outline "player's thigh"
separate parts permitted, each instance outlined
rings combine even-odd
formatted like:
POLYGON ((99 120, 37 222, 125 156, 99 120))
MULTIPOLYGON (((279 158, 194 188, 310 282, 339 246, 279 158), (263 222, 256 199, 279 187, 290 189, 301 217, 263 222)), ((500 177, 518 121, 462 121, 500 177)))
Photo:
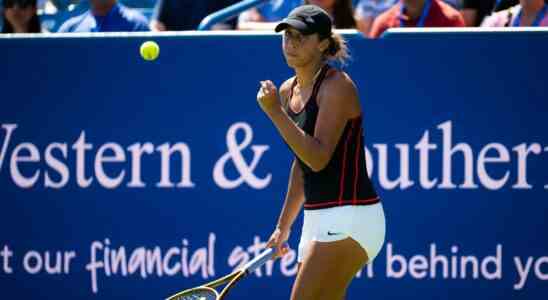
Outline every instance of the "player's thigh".
POLYGON ((327 299, 331 300, 342 299, 346 292, 348 286, 355 275, 367 262, 367 253, 356 241, 351 238, 347 238, 339 241, 329 242, 322 242, 312 241, 308 252, 299 268, 291 295, 291 300, 318 300, 327 299))

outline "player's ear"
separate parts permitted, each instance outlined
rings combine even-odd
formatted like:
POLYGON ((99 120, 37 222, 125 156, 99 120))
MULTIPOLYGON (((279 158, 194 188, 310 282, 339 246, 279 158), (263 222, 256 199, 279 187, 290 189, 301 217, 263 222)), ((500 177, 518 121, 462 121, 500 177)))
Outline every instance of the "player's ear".
POLYGON ((322 53, 325 53, 329 47, 330 45, 330 39, 328 38, 326 38, 321 41, 320 40, 319 49, 322 53))

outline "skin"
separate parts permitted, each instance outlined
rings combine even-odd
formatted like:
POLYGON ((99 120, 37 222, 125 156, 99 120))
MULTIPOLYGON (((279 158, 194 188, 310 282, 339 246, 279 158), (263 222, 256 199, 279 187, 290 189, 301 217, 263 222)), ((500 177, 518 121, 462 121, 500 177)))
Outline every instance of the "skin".
POLYGON ((90 0, 90 5, 92 10, 94 14, 100 16, 104 16, 108 14, 108 13, 117 2, 117 0, 90 0))
POLYGON ((257 9, 253 8, 243 13, 246 14, 245 21, 238 21, 238 30, 265 30, 272 31, 279 22, 266 22, 262 16, 257 9))
POLYGON ((374 18, 369 16, 363 17, 365 16, 355 16, 357 29, 365 35, 363 36, 369 36, 373 24, 374 18))
POLYGON ((166 31, 166 27, 164 23, 160 21, 156 20, 152 20, 149 25, 149 26, 152 31, 157 31, 155 32, 162 31, 166 31))
POLYGON ((424 6, 425 4, 425 0, 403 0, 404 4, 406 8, 406 15, 407 15, 412 19, 416 19, 420 17, 423 11, 424 6))
MULTIPOLYGON (((343 72, 337 71, 328 75, 324 80, 318 93, 317 102, 319 109, 314 136, 309 135, 299 128, 289 117, 283 107, 287 104, 295 111, 300 111, 305 105, 311 95, 316 74, 325 63, 324 53, 329 45, 327 38, 321 42, 317 34, 305 35, 290 27, 284 33, 282 49, 288 66, 294 69, 297 82, 292 97, 288 100, 293 78, 289 79, 282 84, 279 92, 271 80, 262 81, 257 96, 257 103, 276 127, 282 137, 301 160, 314 171, 321 171, 328 163, 342 134, 347 121, 360 115, 361 111, 356 88, 349 76, 343 72)), ((350 238, 328 243, 314 241, 310 245, 310 250, 300 265, 291 295, 291 300, 299 300, 344 299, 347 288, 354 276, 368 261, 368 254, 357 242, 350 238)), ((277 225, 268 242, 268 246, 274 246, 279 257, 289 251, 284 244, 288 239, 291 227, 305 201, 302 174, 299 164, 294 161, 291 168, 287 194, 277 225)))
POLYGON ((522 14, 520 22, 520 26, 531 26, 535 20, 539 11, 543 8, 544 4, 544 0, 521 0, 520 3, 522 7, 522 14))
POLYGON ((470 27, 475 26, 476 19, 478 14, 477 15, 477 10, 473 9, 465 9, 461 10, 461 13, 465 22, 466 26, 470 27))
POLYGON ((29 31, 29 23, 31 19, 36 13, 37 9, 36 6, 29 6, 25 8, 19 7, 18 5, 12 6, 14 7, 4 9, 5 19, 11 24, 13 28, 15 33, 25 33, 29 31))

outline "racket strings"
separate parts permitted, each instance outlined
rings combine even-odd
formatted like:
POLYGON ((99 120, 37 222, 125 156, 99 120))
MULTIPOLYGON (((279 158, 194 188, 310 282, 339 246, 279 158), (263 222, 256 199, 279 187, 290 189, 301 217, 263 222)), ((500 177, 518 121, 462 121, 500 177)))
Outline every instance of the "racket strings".
POLYGON ((172 298, 172 300, 215 300, 217 299, 216 295, 212 295, 211 293, 205 293, 201 291, 197 291, 199 292, 194 292, 190 294, 182 295, 172 298))
POLYGON ((167 300, 216 300, 217 298, 217 293, 213 290, 208 289, 204 288, 200 288, 198 289, 189 291, 174 295, 168 298, 167 300))

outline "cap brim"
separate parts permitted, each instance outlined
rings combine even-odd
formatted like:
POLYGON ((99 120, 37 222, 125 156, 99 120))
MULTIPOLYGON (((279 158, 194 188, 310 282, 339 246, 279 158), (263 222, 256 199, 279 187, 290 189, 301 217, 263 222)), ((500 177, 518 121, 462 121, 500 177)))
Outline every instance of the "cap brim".
POLYGON ((293 19, 288 19, 286 18, 280 23, 275 27, 275 32, 279 32, 284 30, 290 27, 294 28, 300 32, 304 34, 309 34, 310 32, 309 28, 307 24, 299 20, 293 19))

